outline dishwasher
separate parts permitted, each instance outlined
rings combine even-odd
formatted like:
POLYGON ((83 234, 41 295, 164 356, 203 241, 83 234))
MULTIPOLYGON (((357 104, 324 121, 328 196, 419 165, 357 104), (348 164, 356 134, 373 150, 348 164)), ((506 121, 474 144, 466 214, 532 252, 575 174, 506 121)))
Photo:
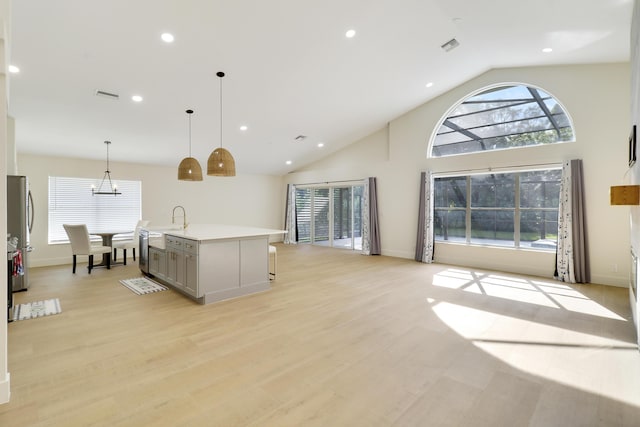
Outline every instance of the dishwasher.
POLYGON ((149 275, 149 231, 145 229, 141 229, 139 233, 139 268, 145 275, 149 275))

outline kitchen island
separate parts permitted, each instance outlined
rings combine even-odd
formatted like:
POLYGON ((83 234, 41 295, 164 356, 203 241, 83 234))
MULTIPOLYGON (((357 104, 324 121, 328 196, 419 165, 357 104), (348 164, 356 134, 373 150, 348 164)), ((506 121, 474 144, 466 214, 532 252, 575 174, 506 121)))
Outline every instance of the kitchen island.
POLYGON ((193 224, 184 229, 150 227, 141 229, 140 267, 142 271, 160 282, 168 285, 202 304, 206 304, 262 291, 269 290, 269 236, 287 233, 283 230, 212 224, 193 224), (149 245, 146 249, 141 245, 149 245))

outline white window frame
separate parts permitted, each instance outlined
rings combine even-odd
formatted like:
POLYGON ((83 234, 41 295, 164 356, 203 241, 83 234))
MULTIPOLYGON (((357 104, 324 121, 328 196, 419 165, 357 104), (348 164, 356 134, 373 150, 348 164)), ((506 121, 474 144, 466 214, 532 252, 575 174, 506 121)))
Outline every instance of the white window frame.
MULTIPOLYGON (((544 91, 546 94, 550 95, 562 110, 567 117, 572 131, 572 139, 565 141, 556 141, 551 144, 570 143, 577 141, 577 134, 573 119, 570 113, 558 97, 546 89, 536 85, 528 83, 513 81, 507 81, 489 85, 481 88, 466 95, 454 103, 441 117, 432 131, 428 141, 426 158, 439 158, 472 155, 485 152, 487 151, 474 151, 451 154, 439 155, 434 155, 433 152, 437 137, 441 127, 456 109, 456 108, 467 100, 487 91, 498 88, 512 86, 522 86, 544 91)), ((496 151, 516 149, 523 149, 540 146, 540 144, 531 144, 533 145, 515 146, 513 147, 492 149, 488 151, 496 151)))
MULTIPOLYGON (((459 171, 446 173, 437 173, 433 175, 434 180, 441 178, 465 178, 466 186, 466 206, 462 207, 450 208, 458 211, 465 212, 465 242, 449 241, 435 238, 435 244, 465 244, 471 246, 489 246, 507 249, 534 249, 527 247, 521 247, 520 224, 520 215, 522 211, 531 210, 551 210, 554 208, 522 208, 520 205, 520 174, 522 173, 551 170, 562 170, 562 164, 551 164, 540 166, 530 166, 510 168, 502 170, 490 169, 486 169, 470 171, 459 171), (516 174, 514 189, 515 204, 513 208, 507 208, 491 207, 487 208, 471 206, 471 181, 470 177, 474 175, 486 175, 491 173, 502 174, 516 174), (483 210, 501 210, 514 212, 514 229, 513 246, 472 242, 471 239, 471 215, 472 211, 481 211, 483 210)), ((534 248, 537 250, 550 251, 552 248, 534 248)), ((438 208, 434 206, 436 212, 438 208)))
MULTIPOLYGON (((89 178, 48 176, 48 244, 60 244, 69 243, 68 237, 61 224, 86 224, 89 231, 133 231, 137 222, 141 217, 142 196, 141 192, 142 182, 138 180, 118 180, 118 191, 122 193, 117 195, 92 195, 91 186, 97 187, 96 179, 89 178)), ((128 237, 124 235, 119 236, 120 240, 128 237)), ((118 241, 118 236, 113 239, 118 241)))

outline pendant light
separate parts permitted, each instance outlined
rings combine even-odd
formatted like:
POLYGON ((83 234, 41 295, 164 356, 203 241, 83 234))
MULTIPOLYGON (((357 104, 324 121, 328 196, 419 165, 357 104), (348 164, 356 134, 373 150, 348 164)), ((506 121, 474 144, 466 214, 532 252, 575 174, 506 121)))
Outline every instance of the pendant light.
POLYGON ((220 147, 215 149, 208 158, 207 167, 207 175, 214 176, 223 176, 227 177, 236 175, 235 168, 235 161, 230 152, 222 147, 223 133, 223 121, 222 108, 223 104, 222 85, 222 78, 226 75, 223 71, 216 74, 220 79, 220 147))
POLYGON ((92 185, 92 195, 119 195, 123 193, 117 191, 117 185, 113 184, 111 179, 109 167, 109 145, 112 143, 109 141, 104 141, 107 147, 107 167, 105 171, 100 185, 97 190, 92 185), (108 179, 109 191, 103 190, 103 186, 108 179))
POLYGON ((189 181, 202 181, 202 170, 200 165, 197 159, 191 157, 191 115, 194 111, 190 109, 185 111, 188 115, 189 121, 189 157, 184 158, 179 164, 178 173, 178 180, 189 181))

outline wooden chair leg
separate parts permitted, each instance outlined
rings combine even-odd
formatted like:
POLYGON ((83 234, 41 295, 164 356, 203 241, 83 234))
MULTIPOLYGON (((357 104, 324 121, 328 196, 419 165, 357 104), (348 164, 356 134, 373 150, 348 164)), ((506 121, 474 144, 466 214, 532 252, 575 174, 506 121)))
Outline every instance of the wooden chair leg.
MULTIPOLYGON (((123 265, 127 266, 127 249, 125 248, 123 248, 123 265)), ((115 258, 114 261, 115 263, 115 258)))
POLYGON ((88 274, 91 274, 91 271, 93 267, 93 255, 89 255, 88 262, 88 274))
POLYGON ((133 259, 135 262, 136 258, 136 255, 135 248, 132 248, 133 254, 133 259))
POLYGON ((117 248, 114 248, 113 251, 113 262, 115 263, 117 259, 117 248))
MULTIPOLYGON (((107 269, 110 269, 111 265, 111 253, 108 253, 107 256, 107 269)), ((125 253, 125 260, 126 258, 126 251, 125 253)))
POLYGON ((72 271, 74 275, 76 272, 76 256, 74 253, 73 258, 73 262, 72 271))

